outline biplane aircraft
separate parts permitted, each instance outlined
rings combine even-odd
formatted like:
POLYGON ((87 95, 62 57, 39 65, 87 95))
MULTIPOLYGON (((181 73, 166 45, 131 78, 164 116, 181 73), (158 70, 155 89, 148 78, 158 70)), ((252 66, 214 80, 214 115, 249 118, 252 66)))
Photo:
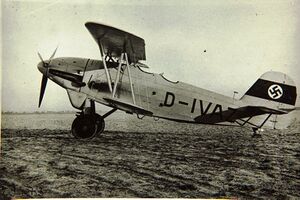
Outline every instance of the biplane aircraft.
POLYGON ((54 58, 57 48, 49 59, 44 61, 38 52, 41 61, 38 65, 39 71, 43 74, 38 107, 40 107, 48 80, 49 79, 66 89, 71 103, 73 107, 80 110, 72 124, 71 131, 75 138, 86 139, 91 138, 104 131, 105 123, 104 119, 117 110, 121 110, 136 115, 140 118, 146 116, 182 122, 204 124, 244 126, 252 127, 254 132, 259 131, 272 115, 286 114, 295 109, 296 93, 296 86, 292 79, 283 73, 271 71, 264 73, 247 91, 242 98, 238 100, 181 82, 174 82, 167 79, 161 74, 150 73, 142 70, 149 67, 140 61, 146 60, 144 39, 122 30, 109 26, 88 21, 85 25, 99 47, 102 60, 83 58, 66 57, 54 58), (96 113, 95 102, 111 107, 111 110, 102 116, 96 113), (253 119, 258 116, 267 116, 259 123, 254 123, 253 119))

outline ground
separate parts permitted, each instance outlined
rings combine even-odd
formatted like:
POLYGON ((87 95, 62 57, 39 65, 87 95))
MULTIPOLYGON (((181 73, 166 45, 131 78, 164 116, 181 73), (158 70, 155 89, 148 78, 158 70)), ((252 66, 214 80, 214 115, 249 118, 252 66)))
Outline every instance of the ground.
POLYGON ((101 135, 91 140, 76 140, 70 134, 69 128, 74 118, 73 114, 34 114, 30 115, 2 115, 2 143, 0 169, 0 199, 15 197, 31 198, 76 197, 155 197, 189 198, 236 197, 243 199, 300 199, 300 124, 296 123, 285 130, 265 130, 260 137, 252 137, 252 131, 244 128, 186 124, 182 124, 163 120, 156 121, 150 118, 139 120, 129 115, 120 115, 113 118, 107 118, 106 131, 101 135))

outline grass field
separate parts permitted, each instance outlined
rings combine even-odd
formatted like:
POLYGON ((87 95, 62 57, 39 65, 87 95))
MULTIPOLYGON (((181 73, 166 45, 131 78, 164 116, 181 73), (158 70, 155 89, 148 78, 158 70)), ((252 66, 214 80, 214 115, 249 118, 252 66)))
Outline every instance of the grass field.
POLYGON ((287 199, 300 198, 300 125, 297 123, 285 130, 269 130, 262 133, 261 137, 252 137, 252 133, 249 129, 203 125, 183 124, 161 120, 155 121, 149 118, 139 120, 132 116, 117 113, 113 118, 107 118, 106 125, 106 131, 101 135, 91 140, 75 140, 70 134, 69 129, 74 118, 74 114, 60 114, 2 115, 2 133, 0 173, 0 199, 15 197, 31 198, 76 197, 161 197, 183 198, 238 197, 244 199, 287 199))

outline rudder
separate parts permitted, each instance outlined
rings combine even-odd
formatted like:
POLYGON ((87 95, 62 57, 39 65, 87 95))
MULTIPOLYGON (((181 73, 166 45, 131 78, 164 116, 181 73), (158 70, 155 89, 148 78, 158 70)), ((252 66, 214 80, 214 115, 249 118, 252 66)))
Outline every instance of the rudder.
POLYGON ((270 71, 265 73, 252 85, 241 99, 245 103, 258 106, 264 106, 277 108, 279 107, 294 107, 296 102, 297 94, 296 87, 294 81, 290 77, 283 73, 274 71, 270 71))

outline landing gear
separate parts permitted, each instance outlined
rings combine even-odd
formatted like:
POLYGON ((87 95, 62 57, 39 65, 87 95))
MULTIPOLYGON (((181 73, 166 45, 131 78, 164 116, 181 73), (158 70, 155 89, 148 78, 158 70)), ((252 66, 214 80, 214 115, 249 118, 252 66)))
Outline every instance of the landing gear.
POLYGON ((103 117, 97 114, 96 113, 96 118, 97 130, 97 134, 100 134, 104 131, 105 127, 105 122, 103 117))
POLYGON ((100 115, 96 114, 92 115, 92 114, 83 115, 85 114, 79 114, 81 115, 77 116, 73 122, 72 127, 72 134, 75 138, 82 139, 90 139, 103 132, 105 127, 105 123, 103 118, 100 115))
POLYGON ((260 131, 261 132, 264 130, 256 127, 252 127, 253 133, 252 137, 261 137, 260 131))
POLYGON ((95 105, 94 101, 90 100, 90 104, 84 107, 84 108, 74 120, 72 124, 72 128, 71 131, 73 136, 78 139, 91 139, 100 134, 104 131, 105 127, 105 123, 104 118, 116 111, 116 109, 113 109, 107 113, 102 116, 96 113, 95 112, 95 105))

